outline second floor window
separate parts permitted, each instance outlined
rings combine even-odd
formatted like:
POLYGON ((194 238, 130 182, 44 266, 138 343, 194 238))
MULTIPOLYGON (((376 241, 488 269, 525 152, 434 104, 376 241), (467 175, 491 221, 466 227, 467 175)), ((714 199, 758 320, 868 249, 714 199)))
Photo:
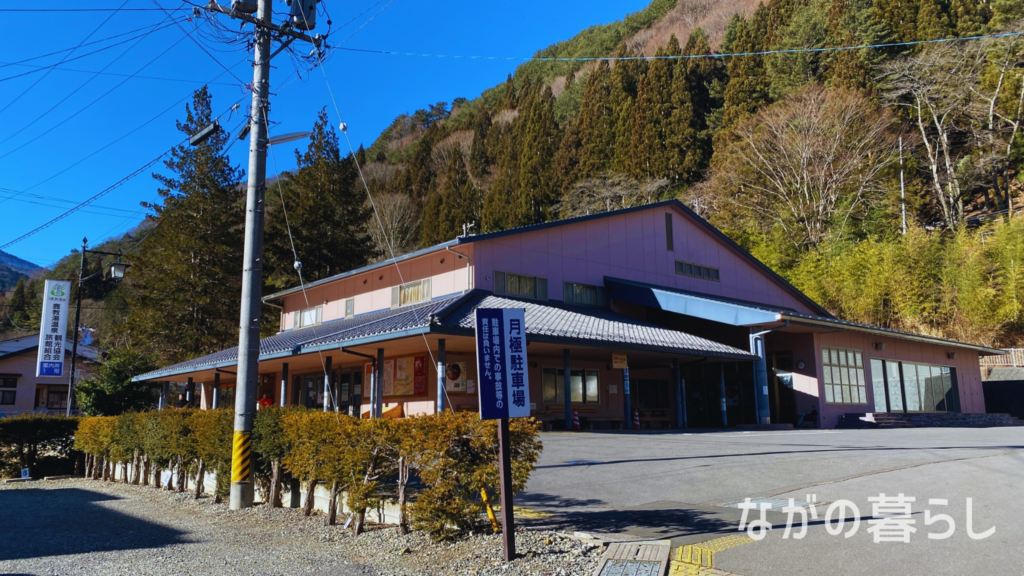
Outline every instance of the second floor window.
POLYGON ((541 300, 548 300, 547 278, 531 276, 519 274, 494 271, 494 292, 497 294, 504 294, 541 300))
POLYGON ((0 388, 17 388, 17 377, 2 377, 0 380, 0 388))
POLYGON ((304 310, 294 312, 293 328, 301 328, 320 324, 322 320, 322 306, 318 305, 304 310))
POLYGON ((563 299, 566 304, 570 304, 592 306, 599 306, 603 307, 607 305, 607 299, 604 287, 569 282, 565 282, 563 290, 563 299))
POLYGON ((718 282, 719 280, 719 269, 682 261, 676 261, 676 274, 687 276, 718 282))
POLYGON ((345 300, 344 315, 345 318, 350 318, 354 317, 354 298, 350 298, 345 300))
POLYGON ((406 283, 400 286, 392 287, 391 307, 396 308, 407 305, 431 300, 431 280, 427 278, 425 279, 406 283))

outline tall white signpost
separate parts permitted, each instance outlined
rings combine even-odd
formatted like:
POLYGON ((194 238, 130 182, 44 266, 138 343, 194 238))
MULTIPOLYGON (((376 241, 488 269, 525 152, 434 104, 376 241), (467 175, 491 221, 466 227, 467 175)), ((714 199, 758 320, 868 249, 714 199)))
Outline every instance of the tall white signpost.
POLYGON ((525 309, 486 309, 478 308, 475 312, 479 409, 481 419, 499 419, 498 441, 499 445, 500 496, 505 560, 510 561, 516 557, 515 548, 511 462, 509 439, 509 418, 530 417, 530 410, 525 315, 525 309))
MULTIPOLYGON (((46 280, 45 284, 40 329, 40 339, 38 348, 36 368, 36 377, 42 377, 61 378, 65 376, 64 369, 64 349, 71 290, 71 281, 46 280)), ((68 398, 69 404, 73 399, 68 398)))

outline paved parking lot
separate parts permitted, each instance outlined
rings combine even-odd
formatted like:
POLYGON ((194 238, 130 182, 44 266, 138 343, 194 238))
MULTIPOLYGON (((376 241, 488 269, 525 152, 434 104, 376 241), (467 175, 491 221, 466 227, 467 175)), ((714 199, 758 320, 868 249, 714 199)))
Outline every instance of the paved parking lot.
POLYGON ((819 519, 810 521, 805 539, 783 539, 786 514, 768 514, 775 528, 762 541, 725 550, 714 557, 717 567, 747 576, 786 574, 949 574, 976 573, 1021 574, 1024 554, 1018 542, 1024 531, 1024 505, 1020 495, 1024 479, 1024 428, 934 429, 694 433, 545 433, 544 452, 525 493, 516 499, 517 504, 554 515, 536 522, 594 532, 623 533, 645 538, 671 538, 675 545, 696 543, 736 533, 741 511, 727 506, 749 497, 806 500, 809 493, 817 496, 819 519), (914 497, 910 543, 876 542, 868 529, 873 504, 867 498, 881 494, 914 497), (829 535, 823 521, 827 504, 842 499, 856 503, 863 521, 850 539, 829 535), (945 531, 945 522, 925 526, 925 509, 932 514, 947 514, 956 522, 953 536, 944 540, 929 540, 927 533, 945 531), (980 533, 995 525, 995 534, 976 541, 967 534, 966 500, 973 499, 973 531, 980 533), (929 505, 929 499, 946 499, 949 505, 929 505))

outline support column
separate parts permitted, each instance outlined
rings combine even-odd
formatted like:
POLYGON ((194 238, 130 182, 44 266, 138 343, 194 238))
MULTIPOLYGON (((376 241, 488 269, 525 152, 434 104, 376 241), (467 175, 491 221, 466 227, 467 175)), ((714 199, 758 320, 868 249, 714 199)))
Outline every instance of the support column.
POLYGON ((629 371, 628 367, 623 368, 623 382, 624 404, 624 430, 628 430, 632 429, 632 415, 630 393, 629 371))
POLYGON ((161 382, 160 387, 158 393, 158 397, 157 410, 163 410, 166 405, 166 382, 161 382))
POLYGON ((564 402, 565 424, 565 430, 572 431, 571 387, 571 372, 570 349, 563 349, 564 387, 564 402))
POLYGON ((330 410, 332 402, 331 385, 332 357, 328 355, 325 360, 324 371, 324 387, 323 389, 324 395, 323 409, 325 413, 330 410))
POLYGON ((724 428, 728 427, 727 408, 726 392, 724 368, 724 363, 719 363, 720 369, 720 406, 722 427, 724 428))
POLYGON ((685 377, 681 377, 679 381, 680 393, 682 400, 682 427, 684 430, 688 430, 688 417, 686 399, 686 381, 685 377))
POLYGON ((372 401, 376 412, 376 418, 381 418, 383 411, 384 361, 384 348, 378 348, 377 353, 377 373, 375 391, 375 395, 372 401))
POLYGON ((750 347, 751 353, 758 357, 753 363, 755 394, 754 393, 757 419, 757 423, 762 424, 767 424, 770 420, 770 415, 768 397, 768 391, 766 357, 763 336, 750 335, 750 347))
POLYGON ((213 391, 212 398, 212 404, 211 402, 212 409, 219 409, 220 378, 220 373, 216 372, 214 375, 213 391))
POLYGON ((287 384, 289 376, 289 363, 283 363, 282 369, 280 391, 280 407, 286 407, 287 388, 287 384))
POLYGON ((673 389, 675 394, 676 418, 676 429, 683 429, 683 404, 684 400, 681 392, 680 383, 680 373, 679 360, 674 358, 672 362, 672 367, 673 389))
POLYGON ((194 403, 195 397, 195 384, 192 377, 187 378, 186 395, 186 400, 190 407, 194 403))
POLYGON ((437 371, 437 413, 441 413, 445 410, 446 402, 445 379, 446 357, 446 344, 445 339, 441 338, 438 342, 437 371))

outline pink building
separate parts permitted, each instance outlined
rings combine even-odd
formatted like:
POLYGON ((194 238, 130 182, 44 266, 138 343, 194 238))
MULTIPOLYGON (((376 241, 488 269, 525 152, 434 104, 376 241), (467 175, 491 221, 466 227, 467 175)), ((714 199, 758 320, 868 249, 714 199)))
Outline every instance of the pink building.
MULTIPOLYGON (((43 412, 62 415, 66 413, 68 393, 68 378, 35 377, 39 334, 32 334, 0 342, 0 415, 14 415, 35 412, 43 412)), ((98 361, 98 351, 92 347, 79 345, 78 350, 78 363, 76 368, 80 371, 77 382, 92 376, 92 369, 98 361)), ((65 342, 65 372, 71 369, 71 345, 65 342)))
MULTIPOLYGON (((396 258, 264 297, 266 304, 280 308, 280 333, 261 342, 259 397, 278 403, 369 413, 371 374, 380 382, 378 401, 387 415, 429 414, 441 408, 477 410, 473 309, 477 307, 525 307, 532 414, 560 428, 574 409, 585 427, 617 427, 637 410, 643 427, 709 427, 773 423, 834 428, 844 415, 883 412, 984 412, 978 355, 999 354, 991 348, 838 320, 681 203, 670 201, 457 239, 396 258), (612 355, 625 355, 629 371, 613 366, 612 355), (438 361, 446 368, 443 387, 437 376, 438 361)), ((140 380, 190 382, 198 387, 204 406, 230 401, 238 351, 231 349, 141 375, 140 380)))

